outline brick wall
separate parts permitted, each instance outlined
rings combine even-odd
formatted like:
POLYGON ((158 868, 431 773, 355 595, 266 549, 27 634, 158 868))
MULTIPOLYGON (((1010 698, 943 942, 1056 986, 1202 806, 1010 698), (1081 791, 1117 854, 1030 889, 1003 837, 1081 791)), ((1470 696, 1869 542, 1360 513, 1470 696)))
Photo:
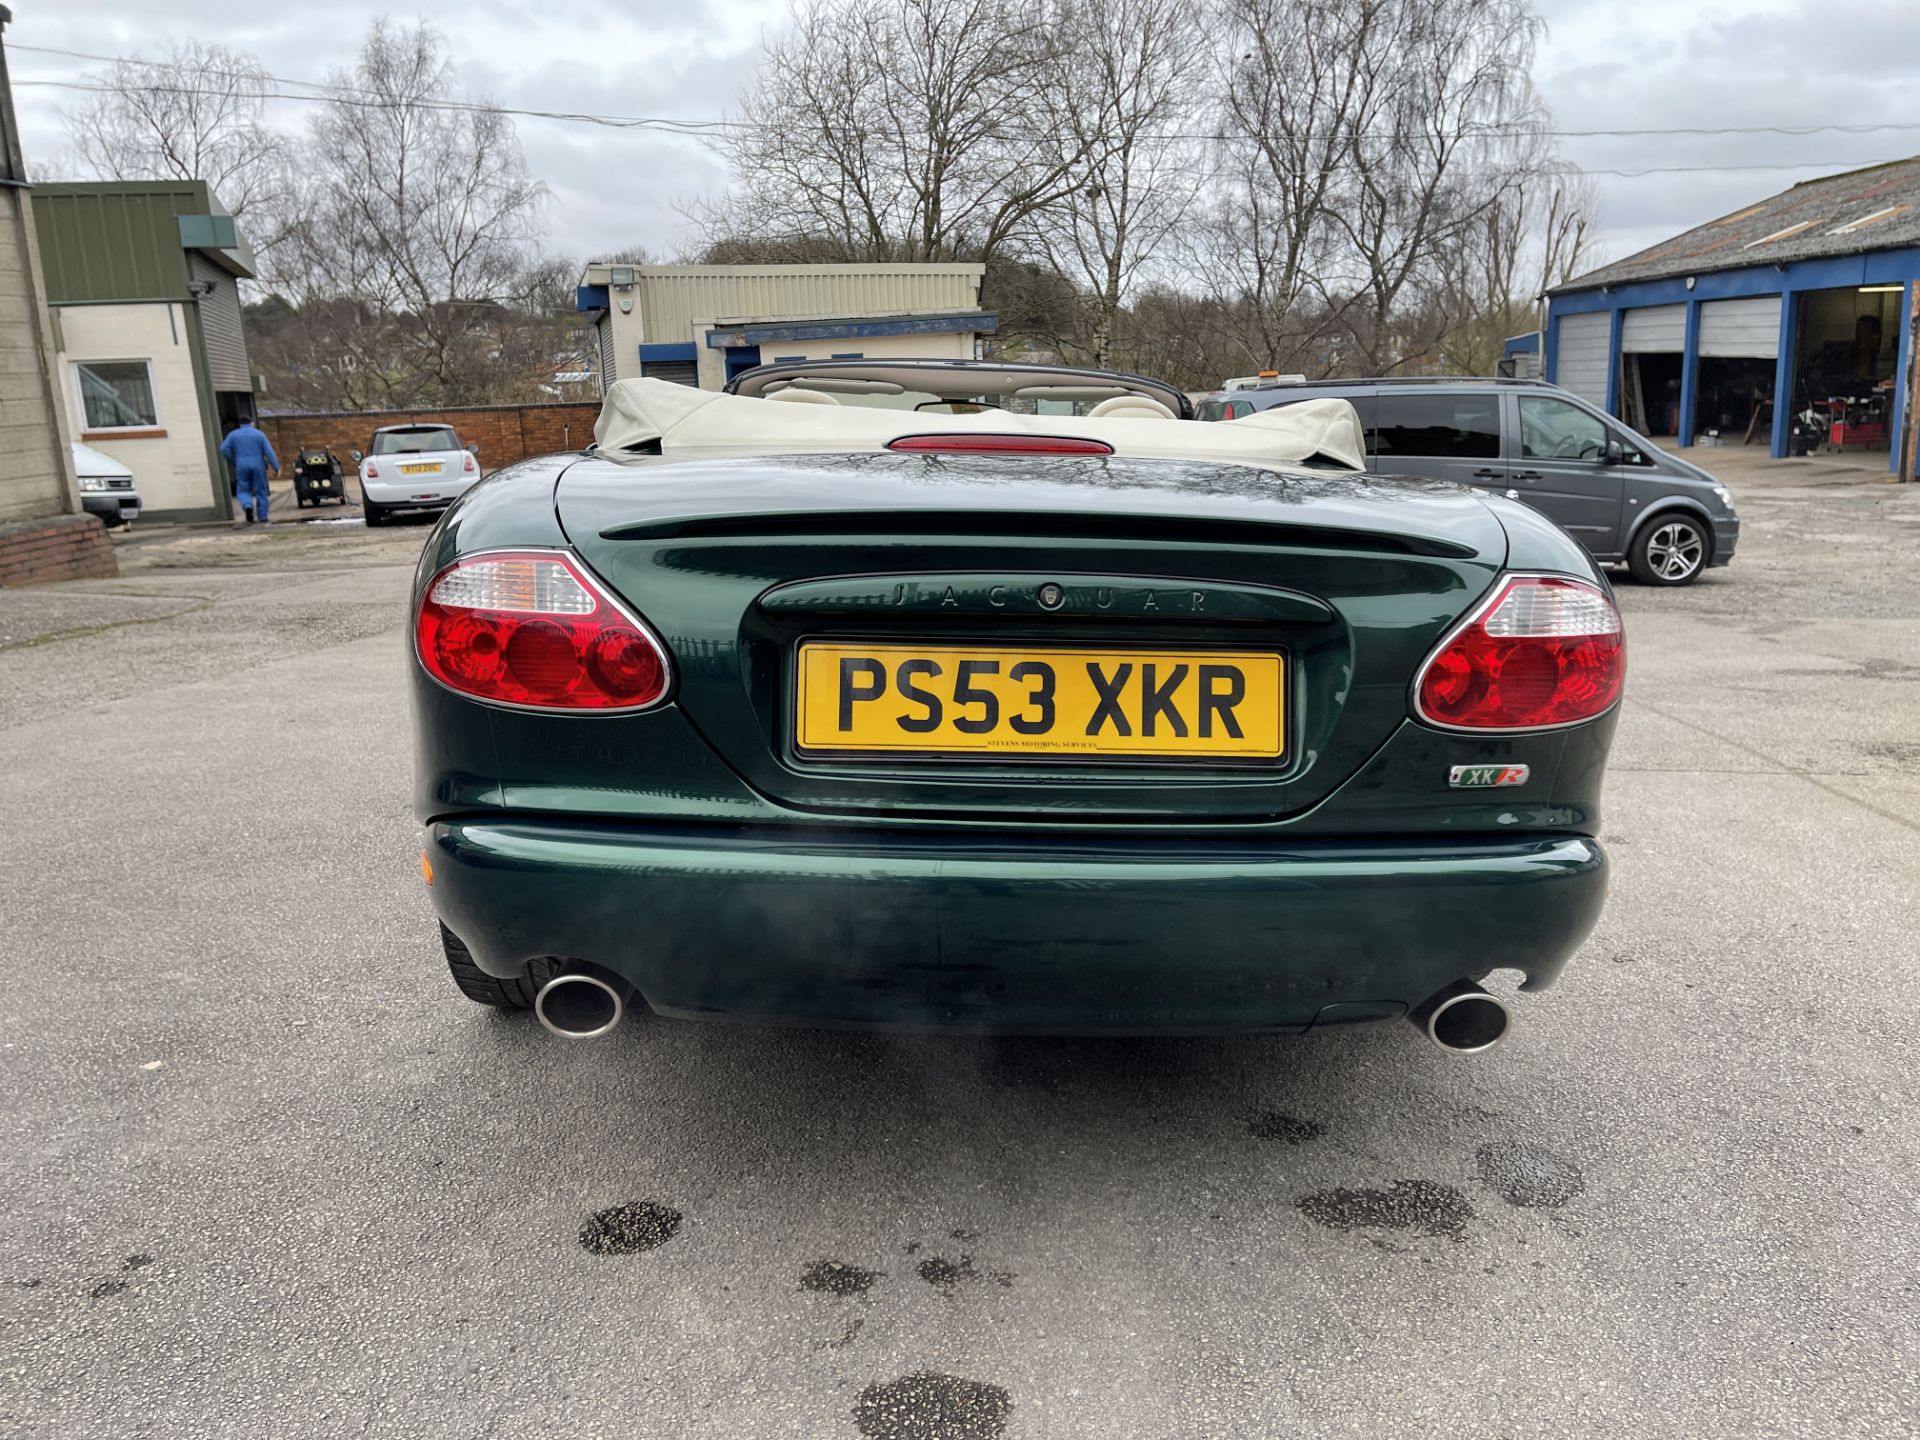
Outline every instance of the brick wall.
POLYGON ((463 444, 478 444, 483 467, 489 471, 534 455, 580 450, 592 441, 592 428, 601 408, 597 402, 518 406, 465 407, 431 411, 287 414, 264 416, 258 422, 286 466, 291 464, 293 453, 304 447, 328 447, 346 465, 349 450, 366 450, 374 428, 409 423, 445 423, 455 428, 463 444))
POLYGON ((69 579, 113 577, 118 574, 116 558, 101 519, 88 513, 0 525, 0 587, 69 579))

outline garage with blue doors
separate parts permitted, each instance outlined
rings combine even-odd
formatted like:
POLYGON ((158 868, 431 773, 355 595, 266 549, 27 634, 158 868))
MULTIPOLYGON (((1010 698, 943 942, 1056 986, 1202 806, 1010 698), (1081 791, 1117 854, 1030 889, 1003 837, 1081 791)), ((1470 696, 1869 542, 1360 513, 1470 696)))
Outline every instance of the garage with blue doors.
POLYGON ((1920 156, 1903 161, 1808 181, 1550 291, 1542 364, 1545 377, 1603 407, 1643 433, 1671 444, 1766 445, 1774 457, 1818 452, 1881 455, 1889 467, 1911 475, 1916 293, 1920 280, 1920 156))

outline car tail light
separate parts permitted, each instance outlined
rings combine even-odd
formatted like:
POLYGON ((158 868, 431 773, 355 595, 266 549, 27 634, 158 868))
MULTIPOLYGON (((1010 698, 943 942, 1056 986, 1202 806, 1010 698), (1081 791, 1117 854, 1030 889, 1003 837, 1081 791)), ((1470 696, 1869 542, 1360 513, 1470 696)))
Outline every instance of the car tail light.
POLYGON ((925 453, 978 454, 1084 455, 1109 455, 1114 453, 1111 445, 1096 439, 1073 437, 1030 436, 1013 434, 964 434, 934 433, 905 436, 889 442, 888 448, 897 451, 925 453))
POLYGON ((1452 729, 1513 730, 1562 726, 1588 720, 1606 711, 1619 697, 1625 676, 1625 647, 1621 619, 1609 595, 1585 581, 1548 576, 1513 576, 1448 635, 1422 668, 1415 682, 1416 714, 1432 724, 1452 729))
POLYGON ((377 469, 373 462, 369 461, 365 464, 363 473, 365 478, 379 478, 377 469))
POLYGON ((463 457, 463 472, 467 474, 472 474, 477 473, 477 464, 474 456, 470 452, 463 457))
POLYGON ((499 704, 571 711, 631 710, 658 703, 669 689, 670 667, 665 647, 645 624, 625 610, 571 557, 558 551, 488 552, 457 561, 434 576, 420 604, 416 621, 416 651, 426 671, 451 689, 499 704))

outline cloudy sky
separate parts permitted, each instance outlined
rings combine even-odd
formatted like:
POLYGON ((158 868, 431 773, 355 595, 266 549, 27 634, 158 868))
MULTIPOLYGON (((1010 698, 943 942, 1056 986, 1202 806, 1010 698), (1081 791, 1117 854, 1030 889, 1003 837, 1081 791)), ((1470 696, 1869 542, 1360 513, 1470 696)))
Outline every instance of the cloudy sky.
MULTIPOLYGON (((1920 151, 1920 5, 1852 0, 1677 0, 1663 6, 1617 0, 1537 0, 1550 28, 1535 73, 1560 131, 1644 130, 1646 135, 1566 136, 1560 144, 1568 162, 1598 171, 1682 170, 1634 177, 1597 173, 1603 245, 1616 258, 1809 177, 1920 151), (1907 128, 1795 135, 1679 135, 1686 128, 1897 124, 1907 128)), ((59 109, 85 96, 24 81, 82 79, 91 62, 32 51, 32 47, 132 56, 157 55, 172 40, 196 37, 256 55, 274 75, 311 81, 347 64, 367 23, 380 14, 430 21, 447 36, 465 90, 518 107, 701 120, 724 117, 752 74, 763 38, 787 22, 786 0, 631 0, 619 6, 430 0, 400 11, 343 0, 325 5, 262 0, 248 7, 213 0, 13 0, 15 20, 7 33, 23 142, 31 162, 56 162, 66 143, 59 109)), ((638 243, 669 256, 687 236, 679 205, 725 187, 726 168, 692 139, 526 119, 519 129, 530 163, 552 188, 548 248, 573 256, 638 243)), ((297 129, 307 107, 273 101, 269 121, 297 129)))

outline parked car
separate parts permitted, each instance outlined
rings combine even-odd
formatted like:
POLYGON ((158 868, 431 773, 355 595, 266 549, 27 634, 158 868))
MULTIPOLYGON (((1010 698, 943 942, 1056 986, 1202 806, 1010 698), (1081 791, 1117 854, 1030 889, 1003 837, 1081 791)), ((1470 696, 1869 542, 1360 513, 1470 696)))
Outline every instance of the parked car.
POLYGON ((363 512, 367 526, 380 526, 398 511, 443 510, 481 478, 476 445, 463 447, 454 428, 440 424, 402 424, 374 430, 367 453, 349 452, 358 465, 363 512))
POLYGON ((107 528, 130 524, 139 517, 141 503, 133 471, 99 451, 79 442, 70 442, 83 510, 100 517, 107 528))
MULTIPOLYGON (((475 1002, 534 1011, 556 1034, 603 1034, 636 1002, 673 1016, 1060 1033, 1283 1031, 1405 1015, 1447 1049, 1482 1050, 1506 1033, 1507 1007, 1477 983, 1498 969, 1545 989, 1596 921, 1607 885, 1598 797, 1625 669, 1623 631, 1606 580, 1582 547, 1526 505, 1430 480, 1365 478, 1362 433, 1347 402, 1328 399, 1217 426, 1175 420, 1165 405, 1084 416, 857 408, 862 393, 977 397, 1006 386, 1006 367, 856 363, 754 370, 756 398, 639 379, 610 388, 590 454, 522 461, 461 498, 427 542, 411 599, 416 814, 424 829, 422 864, 454 983, 475 1002)), ((1143 398, 1134 379, 1061 372, 1016 382, 1143 398)))
POLYGON ((1525 501, 1562 526, 1604 564, 1626 564, 1636 579, 1652 585, 1682 585, 1733 559, 1740 526, 1730 491, 1709 472, 1660 448, 1578 396, 1538 380, 1374 379, 1271 384, 1211 397, 1198 408, 1200 419, 1224 419, 1333 395, 1353 402, 1367 431, 1368 465, 1377 471, 1448 479, 1525 501))

